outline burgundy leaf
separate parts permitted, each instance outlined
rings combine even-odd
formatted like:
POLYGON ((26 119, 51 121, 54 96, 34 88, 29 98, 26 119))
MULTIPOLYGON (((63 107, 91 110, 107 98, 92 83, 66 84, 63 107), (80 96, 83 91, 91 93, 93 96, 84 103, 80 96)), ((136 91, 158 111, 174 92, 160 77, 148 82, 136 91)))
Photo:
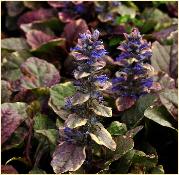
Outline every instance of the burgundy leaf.
POLYGON ((83 163, 85 160, 86 156, 85 152, 85 148, 86 147, 73 144, 67 143, 68 142, 64 142, 60 144, 59 144, 56 149, 53 155, 53 160, 52 158, 51 164, 55 173, 61 173, 69 171, 75 171, 80 168, 83 163))
POLYGON ((58 15, 59 19, 63 22, 65 23, 70 22, 72 22, 73 21, 75 17, 74 14, 71 14, 68 12, 69 13, 65 12, 59 12, 58 15))
POLYGON ((166 89, 160 93, 159 96, 162 103, 166 108, 170 114, 174 117, 174 119, 178 120, 178 90, 176 89, 166 89))
POLYGON ((20 85, 22 89, 31 89, 41 87, 51 87, 51 86, 56 84, 59 83, 60 79, 60 76, 58 71, 53 64, 51 64, 44 60, 39 59, 35 57, 32 57, 28 59, 22 64, 20 69, 21 69, 22 74, 20 80, 20 85))
POLYGON ((19 27, 22 24, 26 24, 31 23, 35 21, 39 21, 48 19, 54 16, 53 11, 50 9, 41 9, 43 8, 36 10, 24 13, 19 19, 18 22, 19 27))
POLYGON ((54 1, 48 1, 48 4, 53 7, 56 8, 61 8, 66 6, 66 2, 54 1))
POLYGON ((16 103, 3 103, 1 107, 1 122, 2 126, 1 133, 1 140, 2 144, 8 140, 11 135, 22 122, 28 117, 26 113, 27 104, 25 103, 18 102, 16 103))
POLYGON ((18 174, 17 170, 11 165, 1 165, 1 173, 4 174, 18 174))
POLYGON ((87 31, 88 29, 88 27, 86 23, 83 19, 78 19, 78 20, 70 22, 71 23, 66 24, 66 27, 65 25, 63 36, 69 41, 73 42, 75 39, 76 41, 79 35, 79 33, 83 33, 87 31))
POLYGON ((37 48, 43 44, 46 43, 51 40, 55 38, 54 36, 50 35, 47 34, 41 31, 36 30, 32 30, 28 32, 27 33, 26 35, 27 39, 27 43, 33 48, 31 49, 35 49, 37 48))
POLYGON ((7 12, 8 10, 8 15, 13 17, 19 15, 25 8, 23 4, 23 2, 17 1, 8 1, 10 2, 6 2, 7 12))
POLYGON ((119 111, 123 111, 129 108, 134 105, 136 100, 134 98, 130 97, 118 97, 116 100, 116 106, 118 110, 119 111))
POLYGON ((172 32, 176 31, 177 29, 177 25, 173 25, 169 27, 161 30, 159 32, 155 32, 152 34, 153 38, 154 36, 156 40, 161 41, 168 39, 167 38, 171 33, 172 32))

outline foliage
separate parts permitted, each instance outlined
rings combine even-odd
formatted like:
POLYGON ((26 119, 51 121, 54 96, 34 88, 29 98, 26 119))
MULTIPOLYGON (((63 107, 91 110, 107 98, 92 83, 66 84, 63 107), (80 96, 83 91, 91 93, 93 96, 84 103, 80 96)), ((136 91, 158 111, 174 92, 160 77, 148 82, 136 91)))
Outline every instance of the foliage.
POLYGON ((159 1, 155 2, 120 1, 45 1, 5 1, 1 3, 2 9, 1 53, 2 57, 1 72, 1 159, 1 171, 5 174, 17 173, 28 174, 52 174, 56 173, 85 174, 95 174, 99 173, 106 174, 159 174, 170 173, 177 174, 177 156, 178 86, 177 82, 178 78, 178 33, 177 29, 178 21, 178 2, 159 1))

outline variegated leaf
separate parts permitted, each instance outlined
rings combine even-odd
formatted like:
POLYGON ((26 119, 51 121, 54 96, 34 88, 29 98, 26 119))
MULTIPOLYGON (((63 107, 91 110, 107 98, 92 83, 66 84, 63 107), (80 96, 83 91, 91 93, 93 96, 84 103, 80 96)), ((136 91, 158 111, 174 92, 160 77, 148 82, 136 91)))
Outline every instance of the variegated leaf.
POLYGON ((93 103, 93 107, 91 108, 97 115, 107 117, 112 117, 112 109, 109 107, 107 107, 94 101, 93 103))
POLYGON ((87 119, 85 118, 81 118, 83 117, 78 116, 75 114, 71 114, 67 117, 69 118, 65 121, 65 125, 70 128, 74 128, 85 125, 87 123, 87 119))
POLYGON ((97 143, 100 145, 104 145, 105 146, 113 151, 115 151, 116 147, 116 144, 112 138, 110 134, 104 127, 101 123, 96 123, 94 126, 94 128, 92 132, 90 134, 91 138, 97 143))
POLYGON ((62 142, 62 143, 58 145, 53 155, 52 161, 51 162, 51 166, 52 166, 55 173, 60 174, 58 173, 63 173, 69 171, 75 171, 80 168, 83 163, 85 160, 86 156, 85 151, 85 147, 83 146, 79 146, 74 144, 70 144, 66 142, 62 142))
POLYGON ((71 101, 74 106, 77 105, 83 104, 85 102, 89 100, 90 96, 90 94, 76 93, 72 98, 72 100, 71 101))

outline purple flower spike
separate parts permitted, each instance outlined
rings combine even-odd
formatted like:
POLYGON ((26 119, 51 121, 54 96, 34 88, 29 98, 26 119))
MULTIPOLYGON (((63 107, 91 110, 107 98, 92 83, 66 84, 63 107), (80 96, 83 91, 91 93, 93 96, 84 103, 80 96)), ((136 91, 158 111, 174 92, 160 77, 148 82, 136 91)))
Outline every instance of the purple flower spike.
POLYGON ((113 88, 112 86, 112 91, 120 96, 125 97, 131 97, 137 99, 135 98, 141 97, 140 96, 150 92, 150 88, 151 88, 153 84, 153 80, 150 74, 148 73, 150 72, 146 67, 148 66, 145 66, 146 62, 151 58, 152 54, 151 47, 150 49, 150 44, 148 44, 146 40, 143 40, 138 29, 134 28, 131 33, 132 34, 127 34, 125 33, 124 35, 126 39, 118 48, 122 51, 120 55, 116 58, 116 61, 121 63, 125 63, 120 70, 116 75, 116 76, 117 77, 112 80, 113 88), (122 76, 120 76, 124 71, 126 74, 125 78, 122 76))

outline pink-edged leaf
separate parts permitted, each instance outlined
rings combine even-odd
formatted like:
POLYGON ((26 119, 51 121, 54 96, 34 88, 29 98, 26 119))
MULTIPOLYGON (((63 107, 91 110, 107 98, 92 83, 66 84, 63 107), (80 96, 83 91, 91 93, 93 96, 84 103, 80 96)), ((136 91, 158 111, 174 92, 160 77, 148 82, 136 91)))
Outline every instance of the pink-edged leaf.
POLYGON ((79 146, 74 144, 70 144, 66 142, 62 142, 64 143, 59 144, 56 149, 53 155, 52 161, 51 162, 51 166, 52 166, 55 173, 60 174, 58 173, 63 173, 69 171, 75 171, 80 168, 83 163, 85 160, 86 159, 85 148, 84 146, 79 146))
POLYGON ((11 165, 1 165, 1 173, 4 174, 18 174, 17 170, 11 165))
POLYGON ((59 83, 60 80, 60 76, 58 71, 53 64, 51 64, 44 60, 39 59, 35 57, 31 57, 25 61, 21 66, 20 68, 21 70, 20 87, 23 89, 32 89, 42 87, 51 87, 51 86, 56 84, 59 83))
POLYGON ((63 36, 69 41, 74 42, 72 41, 77 40, 78 36, 79 38, 79 33, 83 33, 87 31, 88 29, 88 27, 85 21, 86 20, 80 19, 73 21, 67 24, 66 25, 64 29, 64 31, 63 36))
POLYGON ((25 103, 18 102, 14 103, 3 103, 1 106, 1 125, 2 123, 1 130, 1 142, 2 144, 8 140, 9 138, 14 132, 19 125, 28 117, 26 112, 27 104, 25 103))
POLYGON ((46 43, 51 40, 55 38, 54 36, 50 35, 47 34, 41 31, 36 30, 32 30, 28 32, 27 32, 26 36, 27 40, 27 43, 33 48, 31 49, 35 49, 37 48, 43 44, 46 43))
POLYGON ((60 8, 65 7, 67 2, 57 1, 48 1, 48 4, 53 7, 56 8, 60 8))
POLYGON ((40 21, 48 19, 54 16, 53 11, 50 9, 44 9, 40 8, 42 9, 35 10, 28 12, 24 13, 18 20, 18 25, 20 26, 22 24, 26 24, 31 23, 35 21, 40 21))
POLYGON ((73 21, 75 17, 74 14, 72 14, 65 12, 59 12, 58 15, 59 19, 63 22, 65 23, 72 22, 73 21))
POLYGON ((134 98, 130 97, 118 97, 116 100, 116 106, 118 110, 119 111, 123 111, 133 106, 134 105, 136 100, 134 98))

